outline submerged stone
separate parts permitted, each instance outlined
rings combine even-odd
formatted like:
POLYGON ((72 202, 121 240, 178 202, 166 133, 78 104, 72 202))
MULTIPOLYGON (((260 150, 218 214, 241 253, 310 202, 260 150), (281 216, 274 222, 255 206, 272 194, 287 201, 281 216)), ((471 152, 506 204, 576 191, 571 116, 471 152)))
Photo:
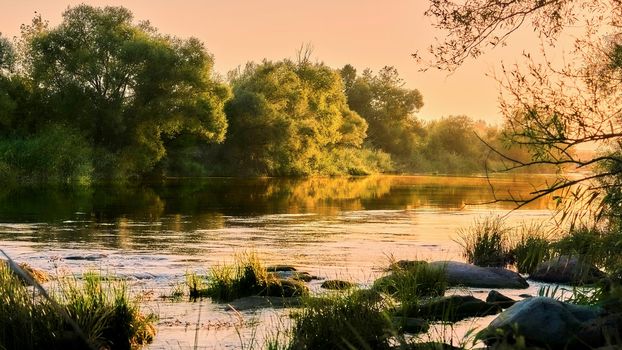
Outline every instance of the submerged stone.
POLYGON ((504 268, 494 267, 482 267, 465 263, 453 261, 438 261, 436 262, 431 262, 430 265, 445 269, 449 286, 459 286, 479 288, 500 288, 523 289, 529 286, 526 280, 517 273, 504 268))
POLYGON ((355 283, 347 281, 341 280, 326 280, 328 281, 324 281, 321 285, 321 288, 335 290, 344 290, 356 287, 357 286, 355 283))
POLYGON ((454 322, 471 317, 479 317, 496 314, 501 312, 501 307, 495 304, 489 303, 471 296, 454 295, 452 296, 440 297, 429 300, 418 305, 404 310, 405 314, 412 317, 420 317, 430 320, 434 320, 454 322))
POLYGON ((556 258, 540 263, 529 277, 531 280, 552 283, 557 283, 574 285, 581 284, 589 284, 594 283, 605 277, 605 274, 594 266, 582 261, 577 257, 561 256, 556 258))
POLYGON ((508 308, 515 304, 517 301, 514 300, 502 294, 495 290, 491 290, 488 294, 487 299, 486 297, 486 302, 491 303, 498 305, 502 308, 508 308))

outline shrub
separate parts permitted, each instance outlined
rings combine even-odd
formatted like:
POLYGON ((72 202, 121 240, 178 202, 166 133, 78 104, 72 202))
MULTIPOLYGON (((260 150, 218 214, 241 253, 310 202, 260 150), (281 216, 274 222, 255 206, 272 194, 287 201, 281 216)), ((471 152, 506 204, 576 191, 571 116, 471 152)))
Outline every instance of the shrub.
POLYGON ((465 229, 460 229, 458 232, 459 240, 456 242, 461 245, 463 249, 463 254, 468 262, 480 266, 505 266, 511 260, 509 252, 507 235, 509 230, 501 217, 488 217, 481 220, 475 220, 473 225, 465 229))

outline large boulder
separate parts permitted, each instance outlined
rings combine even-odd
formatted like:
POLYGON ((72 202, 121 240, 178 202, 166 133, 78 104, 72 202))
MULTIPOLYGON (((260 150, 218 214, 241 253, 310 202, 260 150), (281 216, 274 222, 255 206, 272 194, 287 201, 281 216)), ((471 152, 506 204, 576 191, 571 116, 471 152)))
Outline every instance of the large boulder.
POLYGON ((568 284, 572 285, 594 283, 605 277, 604 273, 593 266, 580 260, 578 257, 561 256, 544 262, 540 263, 529 277, 531 280, 552 283, 568 284))
POLYGON ((502 308, 495 304, 485 302, 472 296, 456 295, 451 296, 441 297, 434 298, 415 306, 410 306, 402 310, 402 313, 410 317, 417 317, 429 320, 434 320, 454 322, 471 317, 480 317, 500 313, 502 308))
POLYGON ((568 348, 573 348, 582 343, 578 336, 579 332, 588 324, 601 316, 602 310, 596 307, 582 306, 561 302, 551 298, 535 297, 521 301, 504 311, 491 322, 488 327, 478 333, 477 338, 483 340, 488 346, 504 342, 512 342, 518 336, 524 337, 526 345, 557 349, 568 348))
POLYGON ((447 277, 448 286, 460 286, 480 288, 502 288, 521 289, 529 286, 526 280, 517 273, 504 268, 494 267, 482 267, 465 263, 452 261, 439 261, 435 262, 431 262, 430 265, 445 269, 447 277))

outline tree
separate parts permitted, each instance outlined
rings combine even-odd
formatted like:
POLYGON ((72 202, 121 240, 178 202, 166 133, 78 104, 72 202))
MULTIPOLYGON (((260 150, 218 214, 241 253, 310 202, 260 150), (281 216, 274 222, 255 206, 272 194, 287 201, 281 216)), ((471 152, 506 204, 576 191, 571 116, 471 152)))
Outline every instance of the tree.
POLYGON ((371 70, 365 70, 361 76, 357 76, 356 71, 351 65, 346 65, 340 71, 344 84, 350 108, 362 116, 369 123, 368 136, 368 141, 375 147, 391 154, 402 160, 408 160, 414 153, 422 132, 422 124, 413 114, 423 106, 423 99, 421 94, 418 90, 404 88, 404 83, 395 68, 387 66, 381 69, 375 76, 371 70))
POLYGON ((123 178, 145 175, 166 155, 165 140, 184 133, 196 134, 205 142, 223 142, 227 124, 223 109, 230 94, 228 87, 212 78, 213 57, 206 52, 202 43, 193 38, 184 40, 161 34, 146 22, 135 24, 130 10, 119 7, 96 8, 85 4, 66 10, 61 24, 52 29, 39 17, 34 18, 32 25, 22 27, 22 70, 44 99, 48 112, 38 116, 40 120, 69 125, 81 131, 93 146, 97 156, 96 171, 101 177, 123 178))
POLYGON ((537 190, 528 198, 507 198, 523 205, 534 199, 561 191, 570 195, 573 203, 591 203, 601 197, 600 215, 619 211, 619 195, 622 173, 621 149, 622 145, 622 96, 619 87, 622 82, 622 38, 619 30, 622 18, 622 7, 618 1, 590 0, 528 1, 477 0, 459 4, 451 0, 433 0, 426 14, 436 19, 436 26, 448 32, 447 40, 432 46, 433 60, 427 66, 451 70, 457 69, 468 57, 477 57, 486 50, 506 43, 511 34, 525 23, 531 22, 534 29, 544 40, 543 52, 553 48, 559 34, 570 25, 581 23, 585 29, 585 35, 578 37, 568 63, 556 64, 544 57, 537 59, 526 52, 524 66, 503 67, 502 74, 498 79, 502 87, 502 110, 505 116, 508 142, 530 150, 532 157, 529 161, 518 160, 497 149, 496 153, 510 162, 509 169, 529 167, 536 165, 550 164, 574 170, 593 170, 577 178, 564 176, 561 172, 557 180, 537 190), (587 158, 579 156, 576 150, 582 147, 599 147, 600 153, 587 158), (583 184, 582 189, 577 189, 576 184, 583 184))
POLYGON ((248 64, 245 69, 231 79, 235 97, 227 104, 226 111, 230 125, 226 141, 221 148, 222 159, 228 163, 230 168, 247 175, 305 175, 325 173, 331 154, 340 149, 347 148, 359 149, 366 135, 367 123, 357 114, 349 109, 344 95, 342 82, 338 73, 322 64, 313 64, 306 60, 295 63, 288 60, 277 62, 265 61, 259 64, 248 64))

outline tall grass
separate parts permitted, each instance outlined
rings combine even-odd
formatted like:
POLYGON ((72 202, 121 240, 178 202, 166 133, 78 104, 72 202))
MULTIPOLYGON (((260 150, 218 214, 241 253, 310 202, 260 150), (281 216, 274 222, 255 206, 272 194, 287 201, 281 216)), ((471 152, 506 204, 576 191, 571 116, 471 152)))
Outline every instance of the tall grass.
POLYGON ((549 236, 544 232, 544 228, 542 224, 533 224, 529 225, 525 224, 519 228, 519 232, 515 236, 518 238, 512 242, 512 247, 510 250, 511 257, 519 273, 532 273, 540 263, 551 258, 553 254, 553 248, 549 236))
POLYGON ((190 291, 191 298, 204 297, 209 297, 217 301, 225 302, 239 298, 253 295, 276 296, 304 296, 307 292, 307 288, 302 283, 291 280, 281 280, 270 274, 254 252, 235 255, 233 264, 225 264, 212 267, 205 278, 195 274, 187 275, 187 281, 190 291))
POLYGON ((55 303, 38 295, 35 291, 27 287, 4 265, 0 263, 0 349, 51 349, 90 348, 131 349, 151 342, 155 333, 153 323, 156 317, 152 315, 146 316, 141 313, 137 305, 128 295, 124 282, 107 280, 96 274, 87 274, 81 282, 73 277, 61 278, 57 288, 51 295, 55 303), (66 313, 79 327, 86 339, 74 332, 61 313, 66 313))
POLYGON ((442 268, 431 266, 426 261, 418 261, 403 267, 395 263, 391 264, 390 274, 380 278, 374 282, 373 289, 390 295, 402 304, 416 304, 423 297, 443 296, 447 287, 447 279, 445 270, 442 268))
POLYGON ((510 230, 509 228, 501 217, 487 217, 482 219, 476 219, 473 225, 458 231, 458 238, 457 243, 461 245, 463 249, 463 254, 468 262, 480 266, 505 266, 510 259, 509 256, 510 251, 507 236, 510 230))

